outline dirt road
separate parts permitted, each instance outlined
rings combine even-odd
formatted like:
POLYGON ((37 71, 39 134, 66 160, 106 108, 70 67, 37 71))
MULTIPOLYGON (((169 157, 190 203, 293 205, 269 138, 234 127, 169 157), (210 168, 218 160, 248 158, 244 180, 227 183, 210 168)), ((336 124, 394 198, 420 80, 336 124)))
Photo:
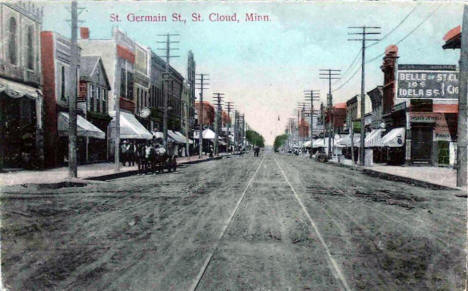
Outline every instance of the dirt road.
POLYGON ((1 204, 2 224, 1 229, 3 285, 10 290, 260 290, 368 290, 463 289, 465 255, 463 250, 466 236, 466 198, 456 197, 457 192, 428 190, 366 176, 352 170, 296 157, 267 154, 259 159, 248 155, 187 166, 171 174, 137 176, 106 182, 94 182, 84 187, 68 187, 56 189, 17 186, 3 189, 1 204))

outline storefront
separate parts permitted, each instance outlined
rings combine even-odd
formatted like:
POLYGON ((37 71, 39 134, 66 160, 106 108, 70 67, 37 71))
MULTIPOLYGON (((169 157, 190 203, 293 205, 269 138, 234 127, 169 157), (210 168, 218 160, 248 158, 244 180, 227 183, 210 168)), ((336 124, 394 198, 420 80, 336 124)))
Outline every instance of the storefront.
MULTIPOLYGON (((457 121, 457 113, 427 112, 410 112, 409 117, 411 132, 411 162, 414 164, 427 164, 441 166, 453 166, 455 162, 455 152, 457 121)), ((434 104, 437 111, 438 104, 434 104)))
MULTIPOLYGON (((89 155, 89 140, 93 141, 94 140, 105 141, 105 133, 97 127, 80 115, 77 115, 77 160, 79 164, 87 163, 87 158, 89 155)), ((58 153, 60 161, 67 160, 68 158, 68 141, 69 119, 69 114, 66 112, 59 112, 58 117, 58 125, 59 145, 57 146, 59 154, 58 153)))
POLYGON ((407 118, 407 109, 406 102, 402 102, 393 106, 391 112, 383 116, 383 120, 385 128, 385 134, 383 138, 387 142, 383 142, 384 149, 383 153, 385 160, 388 164, 397 165, 404 164, 406 160, 410 159, 410 155, 411 145, 406 138, 407 138, 406 130, 407 118))
POLYGON ((3 79, 0 82, 0 168, 40 168, 43 164, 43 141, 42 118, 42 109, 43 99, 40 91, 33 87, 23 84, 3 79))
MULTIPOLYGON (((105 139, 88 138, 88 146, 87 144, 88 151, 87 162, 96 162, 108 160, 107 147, 107 140, 105 139)), ((108 114, 92 112, 87 112, 87 120, 91 122, 95 126, 105 133, 106 133, 109 124, 111 120, 111 118, 108 114)))
MULTIPOLYGON (((121 141, 125 139, 132 140, 142 141, 146 140, 150 140, 153 138, 153 134, 148 131, 136 118, 133 114, 121 110, 119 117, 120 129, 120 139, 121 141)), ((109 156, 114 156, 114 152, 115 148, 114 144, 116 132, 115 131, 116 126, 115 111, 110 111, 109 114, 112 118, 112 120, 108 126, 108 148, 109 156)))

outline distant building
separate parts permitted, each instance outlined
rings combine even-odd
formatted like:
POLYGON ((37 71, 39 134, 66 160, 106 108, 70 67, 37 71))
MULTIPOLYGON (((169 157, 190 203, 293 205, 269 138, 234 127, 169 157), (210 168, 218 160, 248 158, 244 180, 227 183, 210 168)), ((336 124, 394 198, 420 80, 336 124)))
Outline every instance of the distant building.
POLYGON ((201 114, 201 107, 202 107, 200 102, 196 102, 195 105, 196 110, 198 118, 199 118, 199 124, 201 124, 205 127, 212 127, 214 126, 215 114, 215 110, 213 105, 207 101, 203 101, 203 114, 201 114))
POLYGON ((382 101, 383 103, 383 88, 382 86, 378 86, 368 92, 367 93, 371 101, 372 113, 371 111, 372 117, 371 129, 372 128, 376 129, 382 127, 381 125, 383 121, 382 118, 383 106, 382 101))
MULTIPOLYGON (((108 113, 108 103, 109 92, 111 88, 104 65, 100 56, 82 56, 80 62, 80 85, 78 102, 85 103, 86 119, 98 128, 104 133, 107 133, 107 129, 111 118, 108 113)), ((86 140, 86 161, 89 162, 107 160, 107 140, 87 137, 86 140)))
POLYGON ((43 148, 43 101, 41 87, 40 33, 43 14, 42 9, 27 1, 20 2, 0 3, 0 18, 2 22, 0 26, 0 34, 2 38, 0 45, 0 167, 17 168, 42 167, 44 159, 43 148))
POLYGON ((192 51, 189 51, 188 55, 187 70, 187 84, 189 91, 189 96, 190 100, 189 107, 189 129, 193 129, 195 125, 195 102, 196 98, 195 94, 195 90, 196 84, 195 86, 196 74, 196 65, 192 51))

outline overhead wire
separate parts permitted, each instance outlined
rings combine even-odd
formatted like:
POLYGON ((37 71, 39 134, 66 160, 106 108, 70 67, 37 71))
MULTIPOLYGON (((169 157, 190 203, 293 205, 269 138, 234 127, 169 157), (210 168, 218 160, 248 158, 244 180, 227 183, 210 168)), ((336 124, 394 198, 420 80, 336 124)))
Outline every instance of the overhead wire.
POLYGON ((416 9, 420 4, 419 4, 415 6, 394 28, 383 36, 380 40, 370 44, 365 48, 369 48, 378 44, 385 39, 390 35, 403 24, 416 9))
MULTIPOLYGON (((423 20, 408 33, 405 36, 395 43, 396 46, 405 40, 418 29, 431 17, 433 16, 442 5, 442 3, 441 3, 430 12, 423 20)), ((359 66, 354 72, 352 76, 349 78, 343 83, 332 91, 333 92, 337 91, 341 89, 347 84, 349 83, 349 81, 355 77, 359 70, 359 66)), ((384 52, 372 58, 365 62, 365 64, 371 63, 385 55, 385 52, 384 52)), ((414 9, 409 12, 412 13, 413 10, 414 12, 414 9)), ((403 18, 407 20, 407 17, 403 18)))
MULTIPOLYGON (((375 42, 366 47, 367 48, 371 47, 377 44, 381 41, 385 39, 401 26, 411 15, 416 9, 420 4, 418 4, 411 10, 409 12, 392 30, 387 33, 377 42, 375 42)), ((347 74, 354 65, 362 51, 362 47, 357 53, 353 60, 343 73, 342 76, 342 77, 347 75, 347 74)))

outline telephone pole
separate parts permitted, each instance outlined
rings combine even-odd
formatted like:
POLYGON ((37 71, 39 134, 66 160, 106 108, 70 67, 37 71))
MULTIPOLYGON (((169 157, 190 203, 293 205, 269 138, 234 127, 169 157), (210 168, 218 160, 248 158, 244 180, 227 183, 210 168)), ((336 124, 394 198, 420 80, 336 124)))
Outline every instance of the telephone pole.
POLYGON ((229 121, 227 125, 227 147, 229 152, 231 142, 230 141, 230 136, 231 118, 231 114, 230 116, 231 111, 233 108, 233 102, 229 101, 227 103, 227 109, 229 121))
POLYGON ((235 109, 234 116, 234 142, 235 152, 238 148, 239 138, 239 112, 236 110, 235 109))
POLYGON ((165 48, 158 48, 158 50, 165 50, 165 56, 166 60, 165 65, 165 72, 163 77, 164 91, 164 100, 163 107, 164 105, 163 114, 163 128, 164 142, 164 146, 167 152, 167 133, 168 127, 167 129, 168 109, 168 95, 169 81, 172 81, 170 70, 170 59, 173 58, 180 57, 175 55, 171 55, 171 50, 178 50, 178 48, 172 48, 170 44, 179 43, 179 41, 171 41, 171 36, 179 36, 179 34, 172 34, 166 33, 168 34, 161 34, 157 36, 165 37, 165 41, 156 41, 159 43, 165 44, 165 48))
POLYGON ((68 157, 68 172, 70 178, 77 178, 77 94, 78 90, 77 85, 77 70, 79 61, 77 40, 78 20, 78 10, 83 11, 83 9, 77 7, 77 1, 72 1, 71 6, 71 61, 69 75, 71 89, 68 100, 69 112, 69 125, 68 134, 69 138, 68 157))
MULTIPOLYGON (((332 126, 331 122, 332 120, 331 116, 334 112, 333 111, 333 105, 331 85, 331 81, 340 79, 341 70, 335 69, 320 69, 319 72, 319 78, 322 79, 328 80, 328 84, 327 105, 327 111, 330 115, 328 122, 328 129, 327 127, 328 135, 328 157, 331 158, 332 151, 331 147, 331 143, 332 135, 333 133, 333 139, 334 137, 334 132, 332 133, 332 126)), ((334 128, 334 123, 333 126, 334 128)))
POLYGON ((223 93, 213 93, 216 104, 216 108, 215 123, 215 143, 214 147, 215 155, 217 156, 219 152, 219 141, 218 143, 219 136, 219 132, 220 122, 222 125, 221 115, 222 109, 222 105, 223 93))
MULTIPOLYGON (((300 130, 302 127, 302 122, 304 119, 304 115, 306 108, 306 103, 304 102, 298 102, 298 109, 297 107, 298 113, 298 137, 299 141, 303 143, 305 139, 305 136, 301 136, 301 134, 300 130)), ((304 134, 305 135, 303 131, 302 134, 304 134)))
POLYGON ((244 133, 245 135, 245 123, 244 114, 239 114, 239 137, 241 148, 242 149, 244 148, 245 144, 244 133))
POLYGON ((468 173, 467 166, 468 161, 467 158, 467 100, 468 89, 467 87, 468 77, 468 6, 465 5, 463 15, 461 38, 460 69, 459 86, 460 86, 459 101, 458 125, 457 134, 457 187, 467 187, 467 177, 468 173))
POLYGON ((199 119, 199 158, 201 158, 203 153, 203 125, 204 121, 203 102, 203 92, 208 89, 207 85, 210 85, 206 82, 209 80, 208 75, 209 74, 199 73, 201 74, 196 74, 196 85, 200 87, 197 88, 199 91, 200 111, 198 119, 199 119))
POLYGON ((318 90, 311 90, 313 89, 304 91, 305 95, 306 101, 310 102, 310 135, 311 147, 313 150, 313 126, 314 106, 314 101, 319 101, 320 99, 320 91, 318 90))
POLYGON ((364 120, 365 110, 365 59, 366 41, 379 41, 379 39, 372 38, 368 38, 368 36, 373 35, 379 35, 381 31, 375 31, 380 29, 382 27, 374 26, 353 26, 348 29, 357 29, 361 32, 348 32, 348 35, 357 35, 361 37, 350 39, 348 41, 362 41, 362 46, 361 50, 362 54, 361 61, 362 59, 361 72, 361 115, 361 129, 359 158, 361 167, 365 165, 364 157, 365 149, 365 127, 364 129, 365 124, 364 120))

